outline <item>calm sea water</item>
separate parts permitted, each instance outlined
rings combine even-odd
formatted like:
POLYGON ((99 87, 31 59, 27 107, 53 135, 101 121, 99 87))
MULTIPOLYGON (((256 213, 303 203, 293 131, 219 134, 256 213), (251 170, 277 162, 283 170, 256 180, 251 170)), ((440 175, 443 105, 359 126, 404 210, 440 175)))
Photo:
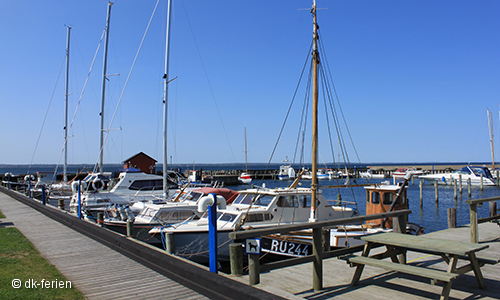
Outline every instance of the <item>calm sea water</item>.
MULTIPOLYGON (((437 203, 435 200, 435 190, 433 185, 425 184, 423 190, 423 208, 420 207, 420 198, 419 179, 415 179, 413 186, 410 182, 407 193, 412 213, 409 217, 409 221, 424 227, 426 232, 431 232, 446 229, 448 225, 447 222, 447 209, 453 207, 457 208, 457 225, 461 226, 469 223, 469 205, 464 202, 469 199, 467 188, 465 185, 462 194, 458 194, 457 200, 454 199, 454 189, 450 186, 439 186, 438 193, 439 199, 437 203)), ((352 206, 357 208, 361 214, 365 214, 365 189, 362 187, 355 188, 323 189, 323 194, 327 199, 336 200, 339 192, 343 200, 357 203, 352 206)), ((500 187, 484 187, 482 192, 479 187, 472 187, 472 192, 471 199, 492 197, 500 195, 500 187)), ((240 170, 245 168, 244 164, 199 164, 194 166, 196 169, 211 170, 240 170)), ((0 174, 5 174, 5 172, 10 172, 14 174, 27 174, 29 167, 28 165, 0 165, 0 174)), ((285 187, 291 183, 290 181, 268 180, 253 180, 252 184, 256 185, 260 185, 264 184, 268 187, 285 187)), ((44 172, 54 172, 56 166, 52 165, 33 165, 29 173, 44 172)), ((86 170, 92 170, 93 166, 89 165, 70 165, 67 170, 73 173, 86 167, 86 170)), ((488 203, 478 208, 479 217, 487 217, 489 213, 488 203)), ((321 186, 342 184, 344 181, 334 180, 320 180, 319 185, 321 186)), ((113 171, 121 168, 121 165, 105 165, 105 171, 113 171)), ((265 169, 267 164, 251 164, 248 169, 265 169)), ((238 190, 249 188, 249 185, 240 185, 236 186, 228 186, 228 188, 238 190)), ((183 165, 172 165, 172 168, 181 168, 181 170, 191 169, 193 166, 183 165)), ((388 179, 370 180, 370 183, 379 183, 383 181, 390 181, 392 184, 392 179, 388 179)), ((302 187, 310 187, 310 182, 305 180, 301 182, 302 187)), ((279 164, 272 164, 269 169, 275 169, 279 168, 279 164)), ((365 179, 358 179, 358 183, 366 183, 365 179)), ((62 173, 62 167, 58 167, 58 173, 62 173)), ((161 166, 156 168, 161 170, 161 166)))

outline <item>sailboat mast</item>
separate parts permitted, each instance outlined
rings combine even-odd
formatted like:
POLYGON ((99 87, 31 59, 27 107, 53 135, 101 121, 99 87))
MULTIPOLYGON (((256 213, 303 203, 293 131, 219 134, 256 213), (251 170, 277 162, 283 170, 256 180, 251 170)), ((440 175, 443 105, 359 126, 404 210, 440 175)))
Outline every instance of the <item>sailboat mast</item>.
POLYGON ((167 197, 168 195, 167 169, 167 162, 168 158, 167 151, 167 134, 168 100, 168 94, 169 72, 169 65, 170 43, 171 14, 172 0, 168 0, 167 13, 166 43, 165 50, 165 70, 163 78, 164 80, 164 93, 163 97, 164 109, 164 117, 163 132, 164 146, 163 169, 163 186, 164 196, 167 197))
POLYGON ((312 53, 313 75, 313 112, 312 153, 312 165, 311 202, 311 206, 310 221, 312 222, 316 221, 316 216, 317 188, 318 184, 317 175, 317 165, 318 143, 318 75, 319 55, 317 41, 318 43, 318 37, 317 28, 318 30, 316 11, 316 2, 317 1, 313 0, 313 5, 311 11, 313 15, 313 49, 312 53))
POLYGON ((493 127, 492 112, 489 111, 489 109, 487 109, 487 115, 489 127, 490 137, 491 150, 492 158, 492 167, 493 173, 495 172, 495 168, 494 149, 494 142, 493 127))
POLYGON ((69 66, 70 44, 70 34, 71 28, 69 25, 67 28, 67 35, 66 58, 66 67, 65 90, 65 123, 64 128, 65 132, 64 151, 64 156, 63 177, 63 181, 67 183, 67 157, 68 151, 67 147, 68 141, 68 98, 69 94, 68 90, 69 82, 69 66))
POLYGON ((104 56, 103 61, 103 69, 102 92, 102 103, 100 115, 101 119, 100 136, 100 141, 99 164, 99 172, 103 173, 104 169, 103 159, 104 137, 104 131, 105 133, 104 125, 105 95, 105 90, 107 78, 107 59, 108 51, 109 35, 110 21, 111 7, 113 3, 108 1, 108 5, 106 25, 104 56))
POLYGON ((247 140, 246 131, 246 127, 244 128, 245 144, 245 163, 246 167, 245 168, 245 172, 248 172, 247 156, 247 140))

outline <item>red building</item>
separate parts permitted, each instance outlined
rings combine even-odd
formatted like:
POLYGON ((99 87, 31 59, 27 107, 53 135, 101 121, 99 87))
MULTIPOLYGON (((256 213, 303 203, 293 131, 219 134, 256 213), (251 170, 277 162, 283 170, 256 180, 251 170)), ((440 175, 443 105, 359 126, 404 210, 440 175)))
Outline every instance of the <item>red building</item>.
POLYGON ((156 163, 157 161, 149 156, 142 152, 139 153, 127 159, 123 162, 123 167, 124 169, 131 168, 135 168, 145 173, 151 174, 155 174, 156 172, 156 163))

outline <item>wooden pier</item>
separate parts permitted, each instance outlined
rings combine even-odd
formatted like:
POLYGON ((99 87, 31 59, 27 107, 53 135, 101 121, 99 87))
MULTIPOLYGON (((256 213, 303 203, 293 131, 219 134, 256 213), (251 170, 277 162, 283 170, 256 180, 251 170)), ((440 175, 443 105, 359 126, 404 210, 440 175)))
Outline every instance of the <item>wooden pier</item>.
MULTIPOLYGON (((389 272, 376 267, 366 266, 358 286, 352 286, 351 282, 356 268, 350 268, 346 261, 335 258, 323 259, 323 290, 314 292, 313 285, 313 266, 311 262, 274 270, 260 274, 260 283, 254 286, 263 290, 270 291, 285 296, 289 299, 329 299, 333 298, 344 299, 384 299, 407 299, 411 300, 430 299, 438 299, 442 291, 442 285, 430 285, 429 280, 416 276, 393 272, 389 272)), ((465 274, 453 281, 450 295, 450 299, 500 299, 500 264, 488 265, 481 268, 486 284, 486 289, 479 288, 473 272, 465 274)), ((490 246, 482 251, 481 255, 493 258, 500 259, 500 227, 494 223, 487 222, 479 224, 479 244, 490 246)), ((424 235, 433 238, 470 242, 470 226, 465 226, 431 233, 424 235)), ((407 261, 446 270, 447 266, 440 257, 408 251, 407 261)), ((233 279, 246 283, 249 283, 249 275, 244 275, 233 279)))
POLYGON ((51 206, 45 206, 14 191, 0 187, 0 209, 7 218, 1 220, 0 224, 16 227, 30 240, 42 255, 52 264, 88 299, 256 299, 285 299, 278 296, 235 281, 225 276, 209 272, 207 268, 167 254, 160 249, 153 247, 79 219, 72 215, 51 206))
MULTIPOLYGON (((15 192, 0 188, 0 192, 9 194, 0 193, 0 209, 8 217, 2 222, 13 224, 27 236, 39 251, 53 264, 89 299, 165 298, 216 299, 326 299, 334 298, 343 299, 429 299, 439 298, 442 290, 442 285, 430 285, 428 280, 417 276, 385 271, 379 268, 366 266, 358 285, 352 287, 351 283, 355 270, 343 260, 333 258, 323 259, 323 280, 322 289, 316 292, 313 288, 313 266, 311 262, 260 273, 260 284, 249 286, 249 275, 235 276, 209 273, 205 268, 166 254, 163 250, 149 248, 145 245, 91 224, 81 230, 105 232, 99 243, 69 227, 76 229, 82 221, 55 208, 46 208, 68 216, 62 222, 65 226, 41 214, 34 206, 40 205, 31 200, 35 205, 24 205, 13 198, 27 198, 15 192), (129 259, 138 256, 153 256, 156 266, 136 258, 129 259), (164 269, 168 269, 170 276, 166 276, 164 269), (187 272, 194 274, 183 278, 187 272)), ((500 264, 482 266, 486 289, 479 288, 474 273, 467 273, 454 280, 451 288, 450 299, 500 299, 500 264)), ((478 223, 477 231, 479 244, 488 245, 487 249, 481 251, 481 255, 489 258, 500 259, 500 228, 495 222, 478 223)), ((427 237, 457 241, 470 242, 471 230, 469 225, 426 234, 427 237)), ((439 257, 408 251, 407 262, 440 269, 446 269, 446 265, 439 257)), ((100 240, 96 234, 95 239, 100 240)))

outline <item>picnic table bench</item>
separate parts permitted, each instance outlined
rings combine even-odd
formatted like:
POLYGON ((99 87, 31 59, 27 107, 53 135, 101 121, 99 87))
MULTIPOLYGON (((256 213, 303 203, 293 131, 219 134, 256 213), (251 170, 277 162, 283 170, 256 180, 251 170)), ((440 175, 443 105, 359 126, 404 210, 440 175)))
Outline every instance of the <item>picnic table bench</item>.
POLYGON ((466 242, 453 241, 433 238, 396 233, 380 233, 360 237, 365 241, 365 245, 362 256, 349 256, 344 258, 353 266, 357 266, 351 284, 357 286, 365 265, 379 267, 387 270, 410 274, 431 279, 432 285, 443 281, 444 285, 440 299, 448 299, 453 280, 461 275, 473 270, 480 288, 485 289, 485 282, 480 268, 486 264, 497 264, 500 260, 476 256, 476 252, 483 250, 490 246, 466 242), (448 265, 447 270, 443 270, 421 266, 410 265, 406 264, 406 253, 408 250, 441 256, 448 265), (387 250, 385 252, 370 256, 370 250, 376 245, 380 245, 385 246, 387 250), (469 263, 460 267, 456 267, 459 259, 468 261, 469 263), (382 260, 385 258, 391 258, 391 260, 382 260))

